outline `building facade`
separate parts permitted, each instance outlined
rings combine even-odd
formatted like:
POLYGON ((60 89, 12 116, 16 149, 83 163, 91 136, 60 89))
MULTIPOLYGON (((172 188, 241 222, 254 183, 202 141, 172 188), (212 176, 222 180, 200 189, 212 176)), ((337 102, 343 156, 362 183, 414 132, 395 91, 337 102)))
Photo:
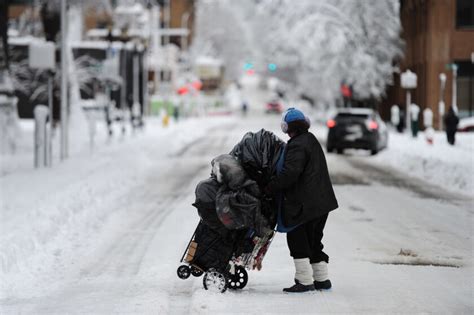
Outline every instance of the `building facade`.
POLYGON ((190 45, 193 38, 194 30, 195 4, 195 0, 171 0, 169 4, 170 6, 170 28, 186 28, 189 30, 189 34, 187 37, 183 38, 176 36, 172 36, 169 41, 173 43, 179 47, 183 49, 187 49, 190 45))
MULTIPOLYGON (((474 1, 470 0, 401 0, 401 21, 403 29, 402 36, 405 42, 405 56, 400 65, 400 73, 408 69, 416 73, 418 78, 418 87, 412 91, 412 102, 417 104, 423 109, 428 107, 432 109, 434 114, 434 125, 438 128, 439 116, 439 103, 442 97, 446 105, 446 110, 456 102, 461 117, 474 116, 474 1), (446 74, 444 93, 442 93, 440 74, 446 74), (457 68, 457 78, 454 74, 454 64, 457 68)), ((388 118, 391 105, 397 104, 404 108, 406 104, 406 91, 400 87, 400 74, 395 74, 394 85, 388 88, 387 97, 381 109, 384 116, 388 118)))

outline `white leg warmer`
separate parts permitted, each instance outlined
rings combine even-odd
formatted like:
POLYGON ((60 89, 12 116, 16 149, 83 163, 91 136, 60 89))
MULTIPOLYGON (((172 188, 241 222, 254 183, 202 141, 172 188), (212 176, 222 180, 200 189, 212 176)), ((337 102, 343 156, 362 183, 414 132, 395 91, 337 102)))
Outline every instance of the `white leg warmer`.
POLYGON ((313 278, 312 273, 313 273, 310 262, 309 258, 304 258, 300 259, 294 259, 295 268, 296 272, 295 275, 295 279, 299 281, 301 284, 305 285, 309 285, 313 284, 313 278))
POLYGON ((315 281, 321 282, 329 279, 328 276, 328 270, 327 263, 323 261, 324 262, 315 263, 311 264, 313 273, 313 277, 315 281))

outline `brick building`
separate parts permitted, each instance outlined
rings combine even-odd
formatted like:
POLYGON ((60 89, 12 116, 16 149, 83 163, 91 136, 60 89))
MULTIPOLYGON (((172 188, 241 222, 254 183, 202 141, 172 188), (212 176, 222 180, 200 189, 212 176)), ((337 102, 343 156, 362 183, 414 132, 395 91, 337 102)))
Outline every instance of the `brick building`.
POLYGON ((185 41, 181 41, 180 37, 176 37, 172 36, 170 39, 171 42, 182 48, 182 43, 189 46, 191 43, 193 37, 194 31, 195 4, 195 0, 170 0, 170 28, 188 28, 190 32, 185 41))
MULTIPOLYGON (((452 63, 457 65, 457 104, 461 118, 474 115, 474 60, 472 60, 474 51, 474 1, 470 0, 401 0, 401 21, 403 29, 402 36, 406 44, 405 51, 405 56, 400 65, 401 72, 409 69, 418 75, 418 86, 412 93, 412 102, 418 104, 422 109, 429 107, 433 110, 435 127, 438 127, 438 106, 441 96, 440 74, 445 73, 447 78, 444 99, 446 106, 446 111, 452 104, 453 87, 452 89, 453 78, 452 63)), ((388 119, 391 104, 398 104, 405 108, 405 91, 400 86, 400 74, 395 74, 394 86, 390 87, 387 92, 387 97, 381 109, 382 115, 388 119)))

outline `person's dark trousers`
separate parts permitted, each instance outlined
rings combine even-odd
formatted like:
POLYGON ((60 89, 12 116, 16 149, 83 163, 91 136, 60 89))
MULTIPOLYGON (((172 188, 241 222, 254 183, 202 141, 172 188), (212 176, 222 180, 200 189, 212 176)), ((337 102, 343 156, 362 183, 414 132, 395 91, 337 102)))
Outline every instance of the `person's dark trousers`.
POLYGON ((327 254, 323 252, 324 245, 322 244, 323 232, 328 216, 327 214, 301 225, 300 225, 290 232, 287 233, 287 242, 290 250, 290 254, 294 259, 309 258, 311 264, 324 261, 328 264, 329 258, 327 254))
POLYGON ((455 143, 455 132, 447 132, 447 139, 449 144, 454 145, 455 143))

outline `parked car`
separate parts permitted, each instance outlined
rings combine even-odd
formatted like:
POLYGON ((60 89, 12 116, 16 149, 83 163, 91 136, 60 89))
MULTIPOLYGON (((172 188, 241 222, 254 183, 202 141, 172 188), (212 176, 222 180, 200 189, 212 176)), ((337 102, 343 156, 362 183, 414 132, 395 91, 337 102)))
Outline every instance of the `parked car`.
POLYGON ((370 150, 371 154, 375 155, 381 150, 387 147, 388 139, 388 133, 387 128, 377 112, 369 108, 349 108, 339 110, 335 117, 327 121, 327 125, 329 129, 327 140, 327 151, 331 153, 334 149, 341 155, 344 149, 350 148, 370 150))
POLYGON ((276 100, 271 100, 273 101, 268 102, 265 107, 265 112, 268 113, 274 113, 281 114, 283 111, 283 106, 280 102, 276 100))
POLYGON ((457 127, 457 131, 460 132, 474 132, 474 117, 467 117, 465 118, 461 118, 457 127))

